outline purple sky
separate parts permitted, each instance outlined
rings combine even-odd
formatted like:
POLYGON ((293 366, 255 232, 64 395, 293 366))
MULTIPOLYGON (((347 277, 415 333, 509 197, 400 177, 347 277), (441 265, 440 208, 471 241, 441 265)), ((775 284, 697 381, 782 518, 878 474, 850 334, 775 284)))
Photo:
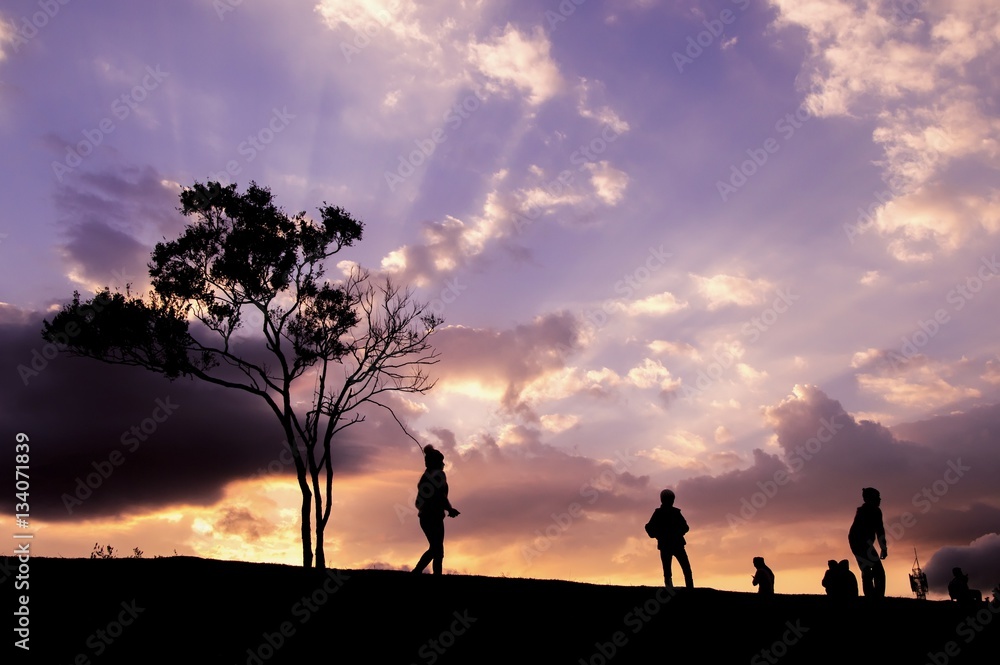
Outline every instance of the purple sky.
MULTIPOLYGON (((155 242, 180 234, 179 188, 211 179, 269 186, 285 211, 314 213, 326 200, 366 222, 362 243, 338 256, 411 285, 446 322, 433 339, 442 356, 430 395, 398 402, 398 413, 419 440, 444 447, 459 520, 449 521, 447 567, 460 572, 656 584, 660 561, 642 529, 664 486, 673 487, 693 529, 688 540, 697 584, 750 591, 751 557, 763 555, 778 575, 777 590, 817 593, 827 559, 849 558, 845 535, 864 485, 880 488, 887 523, 901 524, 890 544, 889 593, 905 595, 914 546, 939 592, 958 564, 984 592, 1000 581, 1000 179, 1000 111, 995 65, 1000 55, 1000 7, 992 0, 791 0, 490 2, 183 0, 160 3, 6 3, 0 11, 0 138, 4 147, 0 217, 0 419, 9 438, 22 431, 32 438, 32 506, 41 552, 86 557, 96 538, 126 549, 296 562, 296 490, 280 460, 281 432, 259 403, 211 387, 61 355, 45 361, 40 325, 77 290, 147 285, 146 263, 155 242), (61 497, 115 451, 124 462, 72 514, 61 497), (140 442, 125 435, 146 420, 156 425, 140 442), (584 511, 563 528, 560 516, 576 502, 584 511)), ((415 446, 385 414, 374 412, 340 440, 331 556, 333 565, 410 567, 425 545, 408 507, 422 464, 415 446)))

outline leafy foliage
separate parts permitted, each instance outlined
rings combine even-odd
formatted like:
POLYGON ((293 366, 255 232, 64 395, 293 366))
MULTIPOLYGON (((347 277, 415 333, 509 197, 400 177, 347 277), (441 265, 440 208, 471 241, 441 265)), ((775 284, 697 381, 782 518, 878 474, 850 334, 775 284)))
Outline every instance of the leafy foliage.
POLYGON ((330 515, 333 470, 331 444, 337 432, 364 419, 358 408, 367 403, 393 411, 381 396, 391 392, 423 393, 434 387, 424 368, 438 361, 428 339, 441 320, 426 313, 410 292, 385 279, 376 284, 365 270, 355 267, 337 282, 326 279, 326 261, 362 238, 363 224, 339 207, 324 203, 317 221, 300 212, 290 217, 277 207, 269 190, 252 183, 242 195, 233 184, 196 183, 182 192, 180 212, 193 220, 177 239, 156 244, 149 265, 152 291, 144 298, 105 289, 84 302, 78 293, 42 330, 43 338, 65 345, 67 352, 115 364, 140 366, 173 380, 185 375, 261 397, 281 424, 291 451, 302 496, 303 565, 312 563, 310 521, 315 518, 317 566, 324 567, 323 534, 330 515), (300 414, 291 395, 294 382, 307 373, 315 388, 312 406, 300 414), (255 313, 260 315, 260 329, 248 332, 264 347, 254 349, 246 337, 234 338, 255 313))

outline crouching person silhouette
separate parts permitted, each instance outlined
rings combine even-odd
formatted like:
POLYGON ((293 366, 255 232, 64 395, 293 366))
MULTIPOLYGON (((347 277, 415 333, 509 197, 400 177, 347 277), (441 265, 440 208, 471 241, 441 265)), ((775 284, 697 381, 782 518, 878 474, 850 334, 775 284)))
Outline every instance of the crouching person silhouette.
POLYGON ((848 559, 839 561, 833 560, 828 560, 828 569, 823 577, 822 584, 828 596, 837 600, 843 600, 851 598, 857 598, 859 594, 858 584, 856 576, 850 569, 848 559))
POLYGON ((952 568, 953 578, 948 585, 949 597, 965 609, 978 609, 982 606, 983 600, 982 593, 978 590, 970 589, 968 582, 969 576, 959 567, 952 568))
POLYGON ((431 563, 433 574, 440 575, 443 570, 444 544, 444 520, 446 512, 451 518, 460 515, 459 511, 453 508, 448 498, 448 487, 446 475, 444 471, 444 455, 430 444, 423 448, 426 469, 418 482, 418 490, 415 504, 418 511, 419 523, 429 543, 429 547, 420 558, 413 572, 419 574, 431 563))
POLYGON ((672 589, 672 560, 676 558, 682 570, 687 588, 694 588, 691 568, 685 548, 686 543, 684 535, 689 531, 689 527, 680 510, 674 507, 675 495, 673 491, 665 488, 660 494, 661 506, 655 509, 645 528, 647 535, 657 540, 663 571, 665 587, 672 589))

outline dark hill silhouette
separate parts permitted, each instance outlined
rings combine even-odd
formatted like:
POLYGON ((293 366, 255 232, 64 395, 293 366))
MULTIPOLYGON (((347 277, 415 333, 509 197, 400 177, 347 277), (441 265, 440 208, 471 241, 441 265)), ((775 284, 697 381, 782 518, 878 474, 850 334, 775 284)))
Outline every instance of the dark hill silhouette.
MULTIPOLYGON (((876 602, 863 598, 838 603, 825 596, 780 594, 765 600, 752 593, 679 588, 673 596, 654 586, 608 586, 561 581, 456 575, 433 576, 383 570, 336 570, 325 572, 281 565, 169 557, 149 559, 80 559, 34 558, 30 559, 30 657, 16 647, 14 662, 54 664, 159 663, 210 664, 352 662, 419 664, 539 663, 602 664, 669 662, 754 663, 994 663, 1000 650, 1000 614, 985 610, 976 632, 955 603, 889 597, 876 602)), ((25 592, 13 588, 16 573, 7 575, 0 586, 8 599, 25 592)), ((6 572, 17 561, 5 556, 0 562, 6 572)))

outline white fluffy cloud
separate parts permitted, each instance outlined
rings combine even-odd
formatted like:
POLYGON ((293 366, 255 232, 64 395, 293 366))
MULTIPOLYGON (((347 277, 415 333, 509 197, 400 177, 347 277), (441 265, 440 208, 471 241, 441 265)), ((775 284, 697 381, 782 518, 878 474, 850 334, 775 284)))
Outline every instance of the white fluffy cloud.
POLYGON ((7 57, 8 44, 12 44, 16 36, 16 27, 5 20, 2 14, 0 14, 0 63, 7 57))
POLYGON ((691 276, 699 293, 708 301, 708 310, 714 310, 728 305, 747 306, 762 304, 766 293, 773 287, 767 280, 762 279, 752 280, 746 277, 722 274, 706 277, 693 274, 691 276))
POLYGON ((875 121, 873 140, 884 149, 883 170, 894 200, 879 204, 874 227, 888 239, 887 251, 899 261, 927 261, 940 251, 949 252, 978 234, 1000 232, 1000 198, 995 184, 1000 162, 1000 121, 983 101, 997 96, 998 80, 988 72, 1000 53, 1000 11, 993 0, 959 0, 943 3, 888 3, 877 0, 771 0, 778 10, 777 24, 804 28, 811 52, 804 73, 810 85, 805 104, 817 115, 862 117, 875 121), (993 177, 969 177, 970 169, 993 177))
POLYGON ((558 68, 550 55, 551 44, 542 27, 536 27, 529 33, 523 32, 510 23, 503 31, 482 42, 475 42, 469 45, 469 61, 492 81, 498 89, 513 88, 527 92, 527 101, 532 105, 539 105, 554 96, 564 85, 558 68))
POLYGON ((595 163, 591 161, 585 165, 587 170, 590 174, 591 183, 597 197, 607 205, 615 205, 622 199, 630 178, 625 172, 612 167, 608 161, 603 160, 595 163))

